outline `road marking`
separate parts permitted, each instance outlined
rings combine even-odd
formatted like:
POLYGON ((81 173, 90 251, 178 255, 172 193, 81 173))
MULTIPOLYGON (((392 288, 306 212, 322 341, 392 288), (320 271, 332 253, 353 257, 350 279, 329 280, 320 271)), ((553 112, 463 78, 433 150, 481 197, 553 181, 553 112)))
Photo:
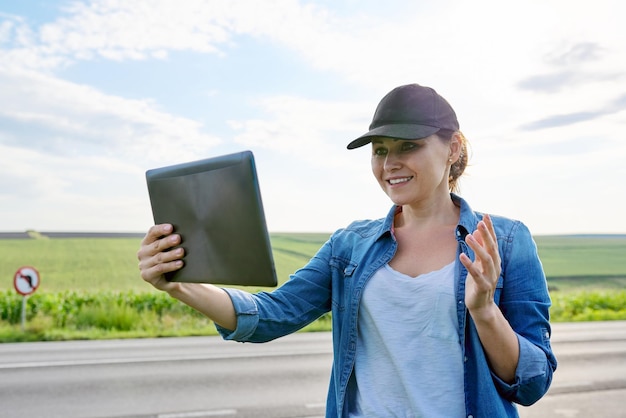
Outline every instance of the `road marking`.
POLYGON ((554 385, 553 387, 558 388, 581 387, 592 386, 596 382, 590 381, 575 381, 573 382, 566 382, 560 383, 560 382, 554 385))
POLYGON ((580 411, 581 410, 575 409, 555 409, 555 413, 561 416, 568 418, 573 418, 579 415, 580 411))
POLYGON ((0 369, 13 369, 26 368, 49 367, 60 367, 75 366, 98 365, 127 364, 132 363, 169 362, 194 361, 204 361, 222 359, 256 358, 261 357, 281 357, 286 355, 291 357, 300 356, 325 355, 331 353, 324 351, 312 351, 309 352, 295 353, 290 354, 286 352, 262 353, 252 354, 246 353, 233 353, 212 355, 190 356, 183 356, 175 358, 163 356, 151 357, 123 358, 112 358, 96 359, 74 360, 44 361, 32 362, 0 363, 0 369))
POLYGON ((237 410, 233 409, 227 409, 225 410, 214 410, 198 411, 186 412, 174 413, 158 414, 156 418, 194 418, 212 416, 237 415, 237 410))

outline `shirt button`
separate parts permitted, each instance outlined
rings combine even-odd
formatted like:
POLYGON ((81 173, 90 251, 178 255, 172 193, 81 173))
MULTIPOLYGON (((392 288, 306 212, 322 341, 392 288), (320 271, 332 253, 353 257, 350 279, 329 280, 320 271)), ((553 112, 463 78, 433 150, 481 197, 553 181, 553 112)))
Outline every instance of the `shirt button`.
POLYGON ((467 362, 468 360, 467 356, 464 356, 464 362, 467 362))
POLYGON ((466 418, 473 418, 473 415, 468 415, 468 417, 466 418))
POLYGON ((546 332, 545 334, 545 338, 548 339, 549 339, 550 335, 549 332, 546 332))

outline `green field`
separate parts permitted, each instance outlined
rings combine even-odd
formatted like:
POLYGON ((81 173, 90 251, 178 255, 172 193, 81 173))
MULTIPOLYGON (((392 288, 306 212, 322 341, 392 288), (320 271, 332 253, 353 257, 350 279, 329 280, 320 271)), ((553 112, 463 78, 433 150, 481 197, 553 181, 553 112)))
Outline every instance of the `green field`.
POLYGON ((535 237, 540 257, 551 289, 563 291, 577 290, 626 289, 626 235, 583 236, 541 236, 535 237))
MULTIPOLYGON (((0 290, 13 288, 13 276, 20 266, 33 266, 39 271, 41 278, 40 290, 56 292, 67 290, 92 291, 107 290, 124 291, 128 290, 143 291, 152 289, 140 279, 136 254, 141 242, 141 238, 44 238, 40 239, 0 239, 0 290)), ((277 274, 281 282, 287 280, 290 274, 306 263, 326 240, 330 234, 292 234, 271 234, 271 241, 277 274)))
MULTIPOLYGON (((40 236, 36 239, 0 239, 0 342, 81 339, 203 335, 216 334, 215 327, 207 318, 142 281, 139 274, 136 256, 141 238, 87 238, 48 238, 40 236), (20 326, 22 297, 13 290, 13 276, 20 266, 33 266, 40 272, 41 284, 38 290, 27 299, 27 325, 23 330, 20 326)), ((553 303, 550 317, 555 321, 580 321, 626 319, 626 236, 540 236, 535 238, 547 277, 553 303)), ((287 280, 290 274, 305 264, 326 240, 330 234, 270 234, 279 284, 287 280)), ((309 326, 305 330, 330 330, 330 316, 326 315, 309 326)), ((246 288, 253 292, 262 289, 246 288)))
MULTIPOLYGON (((122 291, 130 290, 145 291, 151 288, 139 278, 136 255, 141 240, 137 238, 46 238, 40 239, 0 239, 0 290, 12 288, 15 271, 22 266, 32 266, 38 269, 42 277, 41 290, 48 291, 78 290, 83 291, 113 290, 122 291)), ((592 289, 626 289, 626 236, 536 236, 537 246, 551 289, 564 291, 592 289)), ((305 264, 328 238, 329 234, 316 234, 276 233, 270 235, 279 281, 283 282, 297 269, 305 264)))

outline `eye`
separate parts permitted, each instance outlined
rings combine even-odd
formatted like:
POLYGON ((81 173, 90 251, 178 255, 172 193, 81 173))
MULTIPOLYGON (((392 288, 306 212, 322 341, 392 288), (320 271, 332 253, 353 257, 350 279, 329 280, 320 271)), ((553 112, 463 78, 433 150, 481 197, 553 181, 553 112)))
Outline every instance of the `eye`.
POLYGON ((387 155, 388 151, 385 147, 379 146, 375 146, 372 151, 374 156, 383 156, 387 155))
POLYGON ((416 142, 412 141, 403 141, 400 148, 400 151, 405 152, 411 151, 418 148, 419 146, 416 142))

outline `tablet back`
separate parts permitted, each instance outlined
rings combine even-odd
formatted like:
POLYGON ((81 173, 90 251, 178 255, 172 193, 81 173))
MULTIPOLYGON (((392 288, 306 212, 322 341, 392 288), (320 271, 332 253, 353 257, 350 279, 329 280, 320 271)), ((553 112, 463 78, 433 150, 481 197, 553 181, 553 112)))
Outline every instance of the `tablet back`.
POLYGON ((238 153, 149 170, 145 173, 155 224, 170 223, 182 238, 181 246, 185 249, 184 267, 178 271, 166 274, 166 278, 171 281, 253 286, 276 286, 277 282, 275 269, 252 151, 238 153))

